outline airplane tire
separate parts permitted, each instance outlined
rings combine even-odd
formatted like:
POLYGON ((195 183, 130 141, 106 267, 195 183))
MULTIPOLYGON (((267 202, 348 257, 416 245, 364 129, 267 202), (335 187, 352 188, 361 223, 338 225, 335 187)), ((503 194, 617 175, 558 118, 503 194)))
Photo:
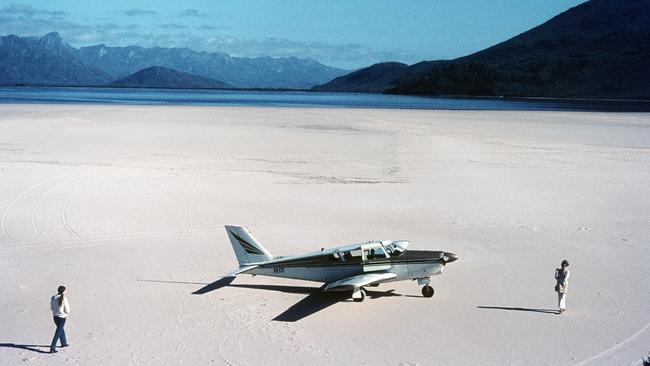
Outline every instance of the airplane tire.
POLYGON ((429 298, 433 296, 434 295, 434 291, 433 287, 427 285, 422 288, 422 295, 425 297, 429 298))
POLYGON ((362 302, 364 301, 366 297, 366 293, 364 289, 363 288, 359 290, 361 297, 359 298, 354 298, 352 299, 356 302, 362 302))

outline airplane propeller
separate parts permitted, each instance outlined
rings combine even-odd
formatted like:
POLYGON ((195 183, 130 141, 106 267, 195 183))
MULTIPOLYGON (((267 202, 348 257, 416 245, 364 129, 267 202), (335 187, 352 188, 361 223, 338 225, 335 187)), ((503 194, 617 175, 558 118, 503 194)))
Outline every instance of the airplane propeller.
POLYGON ((445 264, 453 262, 457 260, 458 258, 458 256, 457 255, 453 253, 445 252, 442 258, 442 259, 445 264))

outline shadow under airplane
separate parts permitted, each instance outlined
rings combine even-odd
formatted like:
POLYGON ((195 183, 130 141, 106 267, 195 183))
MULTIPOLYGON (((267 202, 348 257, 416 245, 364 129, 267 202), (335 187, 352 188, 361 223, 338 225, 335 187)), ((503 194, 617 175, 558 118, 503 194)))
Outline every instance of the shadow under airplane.
POLYGON ((558 310, 550 309, 525 308, 521 307, 509 307, 487 306, 477 306, 477 308, 482 309, 503 310, 514 311, 535 312, 549 314, 559 314, 558 310))
POLYGON ((0 343, 0 348, 11 348, 22 349, 38 353, 50 354, 49 350, 50 346, 48 345, 40 345, 24 344, 4 343, 0 343), (48 350, 42 350, 38 348, 45 348, 48 350))
MULTIPOLYGON (((274 318, 273 321, 295 322, 314 314, 331 306, 339 302, 351 301, 349 292, 323 292, 324 285, 320 287, 285 286, 275 285, 244 285, 230 284, 229 287, 243 288, 276 291, 288 293, 307 294, 307 296, 274 318)), ((376 298, 394 296, 403 296, 392 292, 395 290, 383 291, 378 291, 366 290, 368 298, 376 298)))
MULTIPOLYGON (((350 300, 350 295, 346 292, 323 292, 324 285, 320 287, 296 286, 268 285, 242 284, 231 284, 234 279, 234 277, 220 279, 197 290, 192 294, 204 294, 225 287, 229 287, 276 291, 288 293, 301 294, 307 294, 307 296, 274 318, 273 321, 295 322, 323 310, 336 303, 350 300)), ((389 296, 403 296, 399 294, 396 294, 391 290, 384 292, 367 290, 367 295, 370 299, 389 296)))
POLYGON ((221 288, 228 286, 234 281, 235 277, 224 277, 197 290, 192 293, 192 294, 199 295, 203 294, 220 289, 221 288))
MULTIPOLYGON (((270 285, 240 284, 232 284, 234 277, 226 277, 209 284, 192 282, 165 281, 159 280, 137 280, 144 282, 170 283, 185 284, 206 285, 201 288, 193 292, 194 295, 201 295, 226 287, 263 290, 299 294, 307 294, 307 296, 274 318, 273 321, 295 322, 325 309, 338 302, 351 301, 348 292, 321 292, 324 287, 294 286, 270 285)), ((393 292, 395 290, 381 291, 375 291, 366 289, 367 296, 372 299, 383 297, 404 296, 393 292)))

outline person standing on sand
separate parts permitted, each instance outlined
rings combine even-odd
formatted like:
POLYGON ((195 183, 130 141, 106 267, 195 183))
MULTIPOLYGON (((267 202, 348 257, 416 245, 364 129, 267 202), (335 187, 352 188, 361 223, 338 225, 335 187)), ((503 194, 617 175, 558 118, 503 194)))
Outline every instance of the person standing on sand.
POLYGON ((67 347, 68 343, 66 337, 64 327, 67 317, 70 311, 70 306, 67 298, 64 294, 66 290, 66 286, 59 286, 57 290, 57 294, 51 297, 50 305, 53 315, 54 322, 56 325, 56 330, 50 346, 50 353, 57 353, 56 346, 57 342, 60 338, 61 347, 67 347))
POLYGON ((566 310, 566 296, 568 288, 568 279, 570 275, 569 268, 569 263, 566 259, 561 262, 561 268, 557 268, 555 271, 555 275, 556 283, 555 290, 558 294, 558 307, 559 309, 558 314, 560 314, 566 310))

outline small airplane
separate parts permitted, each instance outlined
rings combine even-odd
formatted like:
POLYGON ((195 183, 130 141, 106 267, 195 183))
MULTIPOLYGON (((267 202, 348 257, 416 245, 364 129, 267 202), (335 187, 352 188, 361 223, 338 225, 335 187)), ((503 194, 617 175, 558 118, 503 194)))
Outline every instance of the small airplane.
POLYGON ((435 291, 430 285, 430 276, 442 273, 446 264, 457 260, 458 256, 450 252, 436 251, 407 251, 410 242, 405 240, 391 241, 375 241, 332 248, 302 255, 286 256, 273 256, 248 232, 244 228, 236 226, 224 226, 227 232, 239 264, 239 268, 227 274, 222 278, 231 278, 241 274, 262 275, 320 282, 325 282, 322 291, 350 291, 352 299, 359 303, 366 298, 365 286, 374 287, 382 283, 406 280, 417 280, 418 285, 424 285, 422 291, 423 297, 432 297, 435 291))

